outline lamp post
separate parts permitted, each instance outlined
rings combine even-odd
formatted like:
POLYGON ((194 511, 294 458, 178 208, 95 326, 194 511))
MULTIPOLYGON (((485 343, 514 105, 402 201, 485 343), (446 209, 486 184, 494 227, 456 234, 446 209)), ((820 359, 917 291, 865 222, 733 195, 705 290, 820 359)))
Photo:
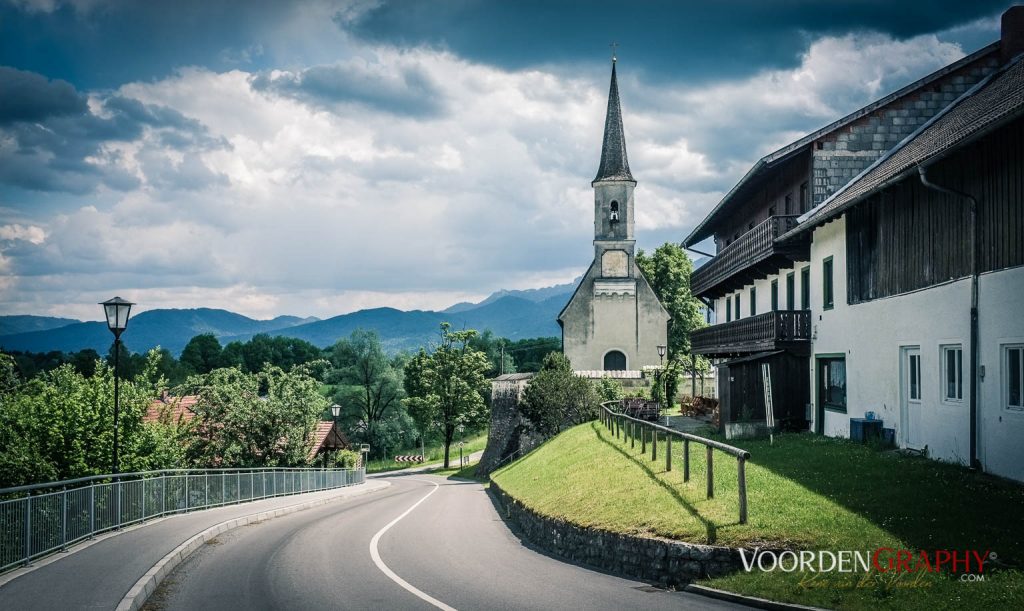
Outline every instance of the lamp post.
POLYGON ((337 404, 331 404, 330 411, 332 416, 333 422, 333 431, 334 435, 335 451, 337 451, 338 433, 338 419, 340 415, 341 406, 337 404))
MULTIPOLYGON (((671 407, 671 403, 667 395, 667 382, 665 374, 664 362, 664 358, 668 347, 664 345, 657 345, 657 351, 658 351, 661 369, 661 379, 663 394, 666 403, 671 407)), ((666 414, 665 426, 668 426, 668 415, 666 414)))
POLYGON ((119 370, 120 336, 126 329, 131 308, 135 304, 119 297, 115 297, 99 304, 103 306, 108 327, 114 336, 114 402, 113 459, 112 471, 115 475, 119 473, 119 440, 118 436, 119 416, 119 370))
POLYGON ((460 470, 464 465, 463 453, 464 441, 464 432, 465 428, 463 424, 459 424, 457 427, 457 430, 460 434, 459 451, 460 449, 460 470))

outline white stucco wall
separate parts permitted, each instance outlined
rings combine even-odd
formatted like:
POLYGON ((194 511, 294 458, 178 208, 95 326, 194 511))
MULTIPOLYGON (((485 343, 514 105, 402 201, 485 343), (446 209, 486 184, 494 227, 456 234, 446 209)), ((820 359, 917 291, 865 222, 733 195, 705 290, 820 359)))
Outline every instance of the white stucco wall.
POLYGON ((1024 411, 1007 409, 1005 391, 1007 373, 1003 361, 1003 346, 1010 344, 1024 344, 1024 267, 1010 269, 981 275, 979 279, 979 327, 980 343, 979 364, 985 367, 985 375, 979 386, 981 393, 979 398, 980 428, 979 454, 986 471, 1019 480, 1024 480, 1024 411))
MULTIPOLYGON (((919 449, 926 446, 930 457, 966 464, 969 459, 969 431, 970 279, 964 279, 910 293, 854 305, 847 305, 845 229, 845 217, 815 230, 811 250, 812 355, 845 353, 847 378, 847 413, 825 410, 823 432, 831 436, 849 436, 849 419, 873 410, 886 428, 895 428, 897 441, 906 447, 909 435, 919 449), (900 412, 901 347, 920 348, 922 393, 919 420, 912 433, 900 412), (943 345, 960 345, 963 350, 963 401, 953 402, 943 400, 941 350, 943 345), (822 262, 828 255, 833 257, 834 309, 823 310, 822 262)), ((986 366, 986 376, 980 387, 979 408, 981 435, 979 454, 986 471, 1024 481, 1024 413, 1005 409, 1002 403, 1001 344, 1024 341, 1024 319, 1020 313, 1024 297, 1024 267, 984 274, 979 284, 980 364, 986 366)), ((812 401, 817 402, 816 363, 812 356, 810 379, 812 401)))

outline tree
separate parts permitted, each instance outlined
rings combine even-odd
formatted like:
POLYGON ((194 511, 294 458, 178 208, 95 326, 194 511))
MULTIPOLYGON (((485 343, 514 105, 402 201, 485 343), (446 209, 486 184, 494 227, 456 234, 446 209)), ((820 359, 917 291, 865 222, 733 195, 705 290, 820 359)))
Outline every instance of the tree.
POLYGON ((220 343, 212 333, 196 335, 190 340, 181 353, 180 363, 189 373, 202 375, 207 374, 222 366, 222 348, 220 343))
POLYGON ((622 399, 625 393, 622 384, 606 375, 599 381, 597 389, 601 402, 616 401, 622 399))
POLYGON ((486 422, 488 414, 483 396, 487 388, 486 374, 491 365, 484 353, 471 347, 470 342, 478 333, 474 330, 452 331, 449 322, 441 323, 441 342, 431 354, 423 349, 408 362, 405 368, 405 388, 409 396, 404 402, 410 413, 424 430, 436 422, 443 436, 445 469, 450 465, 450 447, 458 426, 472 427, 486 422))
POLYGON ((557 337, 542 337, 518 340, 514 342, 510 342, 505 345, 505 353, 513 358, 518 372, 536 372, 540 370, 545 356, 552 352, 562 352, 561 339, 557 337))
POLYGON ((541 369, 530 381, 523 394, 520 407, 523 414, 542 435, 549 436, 557 435, 563 428, 591 420, 596 417, 599 406, 599 397, 590 381, 574 374, 569 359, 560 353, 551 353, 545 358, 541 369))
POLYGON ((192 408, 196 415, 192 434, 187 436, 186 456, 199 467, 253 467, 298 466, 306 463, 313 432, 328 402, 319 392, 319 383, 311 374, 312 364, 295 367, 287 372, 278 367, 268 366, 254 375, 235 368, 216 369, 207 374, 190 377, 175 394, 196 394, 199 400, 192 408))
POLYGON ((338 341, 330 350, 331 361, 336 368, 329 378, 338 385, 334 398, 346 411, 351 419, 358 420, 355 429, 375 450, 377 445, 384 446, 377 437, 380 424, 391 412, 400 411, 403 389, 400 369, 395 368, 391 359, 384 353, 376 331, 357 329, 346 339, 338 341))
POLYGON ((503 374, 517 372, 515 361, 505 347, 510 343, 505 338, 495 337, 491 330, 486 330, 470 339, 470 347, 485 353, 491 366, 487 374, 488 378, 503 374))
POLYGON ((663 399, 677 396, 680 372, 685 369, 693 376, 709 367, 709 363, 701 357, 692 354, 690 339, 692 332, 705 326, 701 313, 702 303, 691 294, 690 280, 693 270, 692 262, 684 250, 677 244, 666 243, 656 249, 652 256, 648 256, 642 250, 637 253, 636 261, 661 302, 671 316, 668 332, 668 352, 665 372, 658 375, 659 380, 663 378, 667 391, 667 398, 660 388, 657 395, 663 399))
MULTIPOLYGON (((4 487, 109 473, 113 455, 113 372, 103 361, 98 361, 94 375, 85 377, 68 363, 23 382, 13 374, 13 364, 7 355, 0 355, 0 469, 0 487, 4 487)), ((126 472, 152 468, 143 435, 142 416, 149 404, 156 397, 158 353, 152 351, 146 359, 144 372, 134 380, 121 381, 120 394, 121 419, 120 430, 121 465, 126 472)))

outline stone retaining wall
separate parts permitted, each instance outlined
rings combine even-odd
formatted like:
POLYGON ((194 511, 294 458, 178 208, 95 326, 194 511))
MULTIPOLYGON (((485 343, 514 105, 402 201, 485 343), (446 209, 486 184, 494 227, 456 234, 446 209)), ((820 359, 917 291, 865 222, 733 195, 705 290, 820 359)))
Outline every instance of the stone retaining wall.
POLYGON ((681 586, 699 578, 722 575, 740 570, 742 566, 738 550, 726 547, 690 544, 682 542, 614 533, 571 525, 564 521, 543 516, 528 508, 491 481, 490 490, 508 518, 518 526, 524 539, 545 551, 573 561, 589 565, 621 575, 664 586, 681 586))

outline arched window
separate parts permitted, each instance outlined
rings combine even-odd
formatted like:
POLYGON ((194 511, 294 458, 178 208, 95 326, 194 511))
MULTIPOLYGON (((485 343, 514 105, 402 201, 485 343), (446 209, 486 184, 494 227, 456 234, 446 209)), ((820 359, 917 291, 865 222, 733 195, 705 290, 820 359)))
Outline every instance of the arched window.
POLYGON ((616 201, 612 201, 610 205, 610 220, 613 222, 617 222, 619 219, 619 203, 616 201))
POLYGON ((619 371, 626 370, 627 364, 626 357, 621 351, 613 350, 605 354, 604 359, 604 365, 603 369, 607 371, 619 371))

